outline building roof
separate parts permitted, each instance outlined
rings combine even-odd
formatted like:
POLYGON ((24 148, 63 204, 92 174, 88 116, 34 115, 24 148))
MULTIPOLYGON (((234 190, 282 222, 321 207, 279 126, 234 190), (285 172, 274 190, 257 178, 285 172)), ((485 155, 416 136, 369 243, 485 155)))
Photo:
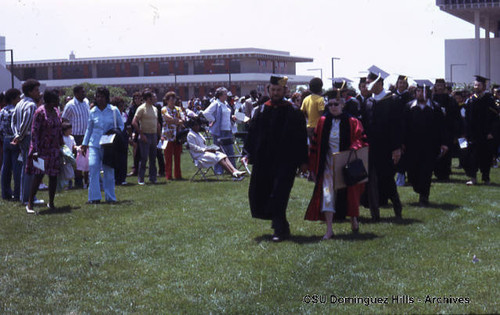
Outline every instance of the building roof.
MULTIPOLYGON (((40 82, 45 84, 50 87, 70 86, 86 82, 94 84, 119 86, 148 85, 170 85, 172 86, 176 84, 186 86, 197 86, 205 84, 222 85, 227 85, 230 79, 233 84, 249 83, 262 84, 268 83, 271 74, 267 73, 236 73, 231 75, 225 74, 179 75, 136 77, 95 78, 64 79, 52 80, 40 80, 40 82)), ((291 75, 287 74, 289 84, 299 85, 308 83, 312 78, 312 76, 291 75)))
POLYGON ((474 11, 480 11, 481 20, 480 24, 481 28, 485 29, 491 32, 496 32, 498 29, 498 22, 500 19, 500 0, 436 0, 436 4, 441 10, 461 19, 474 24, 474 11), (485 17, 489 17, 489 22, 487 26, 486 21, 485 17))
POLYGON ((313 58, 291 56, 289 52, 255 48, 238 48, 234 49, 201 50, 197 53, 164 54, 144 55, 122 56, 102 57, 76 58, 72 52, 69 59, 36 60, 26 61, 17 61, 13 63, 18 66, 43 66, 69 64, 94 63, 110 63, 119 61, 136 62, 174 61, 177 60, 204 60, 211 59, 234 58, 262 58, 280 61, 305 62, 312 62, 313 58))

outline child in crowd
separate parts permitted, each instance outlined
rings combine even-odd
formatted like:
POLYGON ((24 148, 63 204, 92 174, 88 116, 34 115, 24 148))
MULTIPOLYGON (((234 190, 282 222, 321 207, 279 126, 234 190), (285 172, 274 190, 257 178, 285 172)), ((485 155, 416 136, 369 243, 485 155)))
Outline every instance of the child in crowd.
MULTIPOLYGON (((72 125, 70 122, 63 119, 62 126, 63 138, 64 144, 72 151, 74 156, 75 155, 76 145, 76 143, 73 136, 72 135, 72 125)), ((71 189, 73 185, 73 183, 72 179, 67 179, 67 185, 66 189, 71 189)), ((74 171, 73 173, 73 179, 74 177, 74 171)))

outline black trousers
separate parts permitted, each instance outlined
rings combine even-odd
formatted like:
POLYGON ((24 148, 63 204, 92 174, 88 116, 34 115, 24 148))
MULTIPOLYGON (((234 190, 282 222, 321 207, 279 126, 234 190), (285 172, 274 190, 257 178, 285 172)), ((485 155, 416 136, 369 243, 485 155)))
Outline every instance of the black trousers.
POLYGON ((452 153, 451 148, 452 148, 452 144, 448 144, 447 146, 451 149, 448 151, 436 161, 434 169, 434 174, 438 180, 448 180, 451 174, 452 157, 452 153))
POLYGON ((411 161, 408 166, 408 179, 412 186, 414 191, 422 196, 428 197, 430 193, 431 182, 433 167, 435 171, 435 162, 436 156, 433 154, 419 154, 415 151, 411 161))
POLYGON ((253 217, 268 219, 272 219, 272 227, 277 235, 286 235, 290 234, 289 224, 286 217, 286 211, 291 191, 295 178, 296 171, 293 168, 290 172, 286 171, 279 172, 273 176, 267 176, 267 174, 258 174, 262 172, 263 171, 253 168, 251 183, 249 189, 249 199, 253 217), (261 179, 255 180, 257 176, 261 179))
POLYGON ((490 171, 492 162, 494 155, 494 149, 495 145, 493 140, 488 140, 483 142, 477 143, 470 143, 468 149, 464 152, 464 156, 462 164, 468 177, 475 178, 478 170, 481 172, 483 181, 490 181, 490 171))

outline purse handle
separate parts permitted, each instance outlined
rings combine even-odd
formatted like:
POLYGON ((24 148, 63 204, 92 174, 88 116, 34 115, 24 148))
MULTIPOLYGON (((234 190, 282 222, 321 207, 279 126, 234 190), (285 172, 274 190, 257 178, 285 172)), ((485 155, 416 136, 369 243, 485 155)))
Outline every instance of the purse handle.
POLYGON ((351 156, 354 151, 355 159, 358 159, 357 154, 357 150, 353 149, 351 149, 350 152, 347 162, 347 163, 351 162, 351 156))

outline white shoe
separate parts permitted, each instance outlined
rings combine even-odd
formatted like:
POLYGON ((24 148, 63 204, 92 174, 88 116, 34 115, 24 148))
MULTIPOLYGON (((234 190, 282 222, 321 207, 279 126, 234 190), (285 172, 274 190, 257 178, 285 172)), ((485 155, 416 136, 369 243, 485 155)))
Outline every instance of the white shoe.
POLYGON ((236 171, 234 172, 233 172, 232 176, 238 178, 246 174, 246 172, 242 171, 236 171))
POLYGON ((36 211, 32 210, 34 209, 29 209, 29 207, 27 204, 26 209, 26 213, 29 214, 36 214, 36 211))
POLYGON ((472 178, 466 182, 466 184, 467 186, 471 186, 476 184, 476 180, 473 178, 472 178))
POLYGON ((142 186, 146 184, 143 182, 138 182, 138 185, 142 186))

